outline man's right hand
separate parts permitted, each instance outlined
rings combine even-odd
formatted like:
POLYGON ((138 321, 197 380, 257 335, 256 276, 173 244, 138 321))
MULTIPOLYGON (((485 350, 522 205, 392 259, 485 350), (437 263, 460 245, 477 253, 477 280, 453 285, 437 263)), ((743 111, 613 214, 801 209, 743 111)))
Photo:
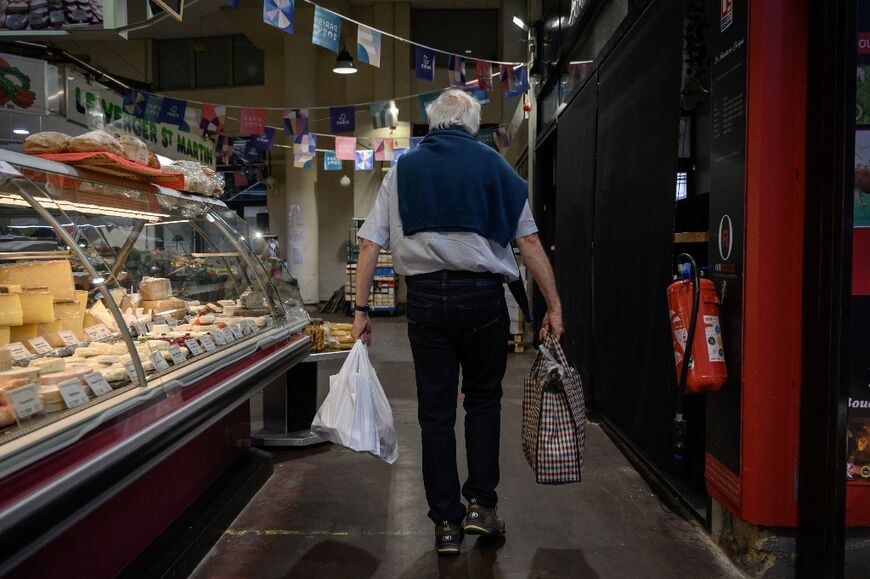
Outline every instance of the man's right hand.
POLYGON ((352 337, 356 340, 361 340, 365 345, 370 346, 372 339, 372 332, 370 319, 367 313, 357 311, 355 314, 352 331, 352 337))
POLYGON ((543 319, 540 332, 540 338, 543 342, 548 333, 553 335, 558 340, 564 332, 561 309, 549 309, 543 319))

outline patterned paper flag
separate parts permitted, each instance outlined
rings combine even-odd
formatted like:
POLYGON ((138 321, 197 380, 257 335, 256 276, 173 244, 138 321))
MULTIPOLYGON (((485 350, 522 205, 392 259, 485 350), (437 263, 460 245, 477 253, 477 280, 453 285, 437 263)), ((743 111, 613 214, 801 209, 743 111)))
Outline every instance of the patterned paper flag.
POLYGON ((128 89, 124 91, 123 100, 123 109, 125 113, 134 116, 141 119, 145 114, 147 98, 147 94, 133 89, 128 89))
POLYGON ((258 135, 253 138, 255 145, 260 152, 268 151, 272 149, 275 136, 275 129, 271 127, 266 127, 263 135, 258 135))
POLYGON ((362 25, 358 26, 358 44, 357 49, 358 59, 360 62, 369 64, 376 67, 380 67, 381 41, 381 32, 362 25))
POLYGON ((371 104, 370 110, 372 125, 374 129, 385 128, 396 128, 398 125, 398 108, 393 100, 377 101, 371 104))
POLYGON ((512 79, 509 83, 509 90, 506 90, 504 96, 508 98, 519 96, 529 91, 529 86, 526 66, 520 66, 515 69, 511 69, 512 79))
POLYGON ((336 155, 338 159, 343 160, 354 161, 356 157, 356 151, 357 139, 354 137, 343 137, 337 136, 335 139, 335 143, 336 155))
POLYGON ((421 113, 424 118, 427 118, 426 108, 429 104, 435 100, 441 95, 441 91, 433 91, 419 96, 420 107, 421 113))
POLYGON ((249 136, 250 135, 259 135, 264 133, 265 125, 265 110, 258 108, 242 108, 240 111, 240 127, 239 131, 241 135, 249 136))
POLYGON ((356 150, 355 167, 355 171, 370 171, 374 169, 374 150, 356 150))
POLYGON ((316 155, 316 135, 311 133, 303 133, 301 134, 297 134, 294 139, 294 154, 302 156, 312 156, 316 155))
POLYGON ((224 120, 226 113, 226 107, 207 104, 201 106, 199 127, 204 134, 213 128, 216 133, 221 134, 224 127, 224 120))
POLYGON ((147 95, 145 106, 145 110, 142 118, 147 121, 159 122, 163 101, 162 97, 154 95, 147 95))
POLYGON ((415 46, 415 62, 416 76, 422 79, 435 82, 435 52, 432 50, 418 46, 415 46))
POLYGON ((315 11, 313 24, 312 39, 313 43, 333 51, 337 53, 339 48, 340 30, 340 17, 336 14, 324 9, 319 6, 315 6, 315 11))
POLYGON ((424 137, 411 137, 409 140, 409 150, 412 150, 416 148, 423 141, 424 137))
POLYGON ((497 149, 501 152, 508 148, 511 144, 511 140, 510 135, 507 129, 503 127, 499 127, 493 131, 493 139, 495 143, 497 149))
POLYGON ((353 105, 342 107, 334 107, 330 108, 330 127, 332 133, 337 133, 354 132, 355 128, 355 110, 353 105))
POLYGON ((490 100, 487 91, 478 89, 475 89, 471 91, 472 96, 482 105, 489 104, 490 100))
POLYGON ((393 159, 391 163, 392 166, 396 166, 400 157, 407 153, 410 150, 406 148, 398 148, 394 150, 393 159))
POLYGON ((313 156, 304 155, 300 155, 296 154, 298 155, 294 155, 294 167, 296 168, 309 169, 313 168, 313 156))
POLYGON ((183 124, 187 105, 187 101, 164 97, 161 104, 161 110, 159 116, 159 122, 180 126, 183 124))
POLYGON ((284 135, 297 135, 309 132, 309 109, 284 109, 283 120, 284 135))
POLYGON ((263 21, 268 24, 289 33, 294 33, 294 0, 264 0, 263 11, 263 21))
POLYGON ((516 81, 513 66, 511 65, 499 65, 499 73, 502 90, 503 93, 507 94, 513 91, 516 86, 516 81))
POLYGON ((262 154, 261 150, 257 147, 256 138, 251 138, 246 142, 244 151, 243 156, 246 161, 253 162, 258 162, 262 159, 262 154))
POLYGON ((476 66, 476 71, 478 83, 478 88, 484 90, 492 90, 493 86, 492 79, 492 63, 483 61, 477 61, 476 66))
POLYGON ((463 58, 451 55, 448 60, 449 78, 451 86, 465 88, 466 81, 465 68, 465 62, 463 58))
POLYGON ((324 155, 324 163, 323 167, 325 171, 339 171, 343 170, 343 161, 337 157, 335 151, 326 151, 324 155))
POLYGON ((234 138, 226 136, 222 134, 218 136, 216 146, 216 154, 219 164, 223 164, 225 165, 230 164, 234 153, 234 138))
POLYGON ((375 160, 380 161, 391 161, 394 157, 394 150, 395 148, 394 139, 373 138, 374 144, 375 160))

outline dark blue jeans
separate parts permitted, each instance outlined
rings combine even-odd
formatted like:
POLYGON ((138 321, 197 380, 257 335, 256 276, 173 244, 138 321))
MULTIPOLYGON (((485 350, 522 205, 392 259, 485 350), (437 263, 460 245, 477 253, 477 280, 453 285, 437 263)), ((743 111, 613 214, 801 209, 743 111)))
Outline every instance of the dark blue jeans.
POLYGON ((510 327, 502 282, 490 277, 456 279, 442 271, 439 279, 409 277, 407 303, 408 331, 415 366, 418 400, 418 417, 422 432, 423 475, 430 517, 435 522, 459 522, 465 515, 465 506, 461 503, 456 454, 455 424, 458 394, 459 371, 461 367, 465 415, 465 431, 468 478, 462 487, 462 494, 467 500, 476 499, 483 507, 494 507, 497 502, 496 488, 499 481, 499 450, 502 385, 507 359, 506 339, 510 327))

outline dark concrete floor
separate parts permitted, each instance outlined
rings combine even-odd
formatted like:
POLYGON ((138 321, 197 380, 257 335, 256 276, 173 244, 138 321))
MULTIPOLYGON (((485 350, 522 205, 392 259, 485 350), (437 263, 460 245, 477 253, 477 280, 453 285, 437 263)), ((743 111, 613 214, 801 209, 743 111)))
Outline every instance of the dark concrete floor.
MULTIPOLYGON (((278 452, 275 456, 275 473, 194 572, 194 577, 213 578, 356 578, 383 577, 553 578, 557 577, 600 578, 706 578, 743 576, 725 559, 697 525, 665 510, 655 495, 597 425, 589 426, 583 483, 557 487, 536 485, 520 446, 522 381, 530 368, 534 353, 511 354, 505 383, 501 461, 500 512, 507 521, 507 539, 496 542, 467 537, 460 557, 438 558, 433 549, 433 525, 428 521, 420 467, 420 445, 413 372, 403 319, 374 319, 374 343, 370 354, 391 404, 400 442, 400 458, 392 467, 377 459, 332 446, 278 452)), ((328 376, 337 372, 339 363, 320 364, 320 394, 325 396, 328 376)), ((457 426, 458 448, 463 449, 461 419, 457 426)))

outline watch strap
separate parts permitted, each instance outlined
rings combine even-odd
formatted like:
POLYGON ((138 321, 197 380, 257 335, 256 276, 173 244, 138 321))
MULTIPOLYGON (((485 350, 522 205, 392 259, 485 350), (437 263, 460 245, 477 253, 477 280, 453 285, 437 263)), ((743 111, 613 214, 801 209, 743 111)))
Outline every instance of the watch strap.
POLYGON ((363 306, 356 304, 354 306, 354 310, 360 312, 369 313, 370 311, 370 306, 368 305, 363 306))

